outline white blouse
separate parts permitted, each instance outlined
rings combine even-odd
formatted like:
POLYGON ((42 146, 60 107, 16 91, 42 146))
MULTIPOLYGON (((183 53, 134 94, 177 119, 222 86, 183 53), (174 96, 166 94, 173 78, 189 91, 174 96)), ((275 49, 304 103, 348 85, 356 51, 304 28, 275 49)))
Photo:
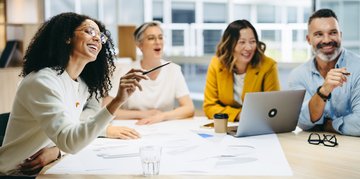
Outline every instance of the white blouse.
POLYGON ((243 103, 243 102, 241 98, 242 93, 244 85, 244 80, 246 73, 240 74, 238 74, 234 73, 234 83, 233 87, 234 91, 234 100, 240 104, 241 106, 243 103))

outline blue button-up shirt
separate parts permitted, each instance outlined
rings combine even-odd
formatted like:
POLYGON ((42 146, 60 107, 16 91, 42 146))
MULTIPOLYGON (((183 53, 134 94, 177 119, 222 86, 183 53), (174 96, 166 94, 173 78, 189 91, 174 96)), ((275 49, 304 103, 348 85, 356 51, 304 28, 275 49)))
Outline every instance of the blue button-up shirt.
POLYGON ((347 71, 351 73, 351 75, 347 76, 347 82, 343 84, 343 86, 335 88, 331 94, 331 99, 327 102, 322 116, 319 121, 314 123, 310 120, 309 103, 312 96, 316 94, 317 88, 324 83, 324 79, 317 70, 315 64, 315 58, 314 58, 296 68, 290 73, 289 80, 289 89, 305 89, 306 93, 299 118, 298 126, 304 130, 308 130, 318 124, 323 124, 325 118, 331 118, 333 127, 337 131, 342 134, 356 136, 360 136, 360 56, 359 56, 342 48, 342 52, 334 68, 339 68, 346 67, 347 71))

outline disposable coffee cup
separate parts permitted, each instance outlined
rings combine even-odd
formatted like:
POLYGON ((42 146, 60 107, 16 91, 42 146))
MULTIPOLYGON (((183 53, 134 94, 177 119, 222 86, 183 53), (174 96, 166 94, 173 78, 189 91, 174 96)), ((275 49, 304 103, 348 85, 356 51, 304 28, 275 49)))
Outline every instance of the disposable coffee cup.
POLYGON ((228 115, 229 114, 223 113, 216 113, 214 116, 214 123, 215 133, 226 133, 227 131, 228 115))

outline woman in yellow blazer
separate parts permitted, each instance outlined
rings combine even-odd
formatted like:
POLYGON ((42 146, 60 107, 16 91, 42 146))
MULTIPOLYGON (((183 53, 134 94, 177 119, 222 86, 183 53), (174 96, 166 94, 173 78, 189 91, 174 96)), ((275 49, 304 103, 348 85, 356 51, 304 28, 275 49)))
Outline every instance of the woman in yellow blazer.
POLYGON ((203 107, 206 115, 209 119, 213 118, 214 114, 219 113, 227 113, 231 122, 239 120, 239 115, 241 111, 245 93, 252 92, 271 91, 280 90, 280 86, 278 76, 277 64, 274 60, 264 55, 265 48, 266 48, 265 44, 259 41, 257 33, 251 23, 246 20, 237 20, 229 24, 224 33, 220 42, 217 47, 216 56, 212 58, 208 68, 205 90, 203 107))

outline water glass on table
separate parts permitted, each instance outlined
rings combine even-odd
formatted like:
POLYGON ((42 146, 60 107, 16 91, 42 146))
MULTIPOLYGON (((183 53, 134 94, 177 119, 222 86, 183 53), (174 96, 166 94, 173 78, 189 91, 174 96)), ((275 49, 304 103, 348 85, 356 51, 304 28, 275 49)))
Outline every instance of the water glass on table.
POLYGON ((162 147, 160 146, 148 145, 150 146, 144 146, 140 147, 140 157, 143 170, 143 175, 146 176, 150 176, 157 175, 159 174, 160 164, 161 155, 162 147))

